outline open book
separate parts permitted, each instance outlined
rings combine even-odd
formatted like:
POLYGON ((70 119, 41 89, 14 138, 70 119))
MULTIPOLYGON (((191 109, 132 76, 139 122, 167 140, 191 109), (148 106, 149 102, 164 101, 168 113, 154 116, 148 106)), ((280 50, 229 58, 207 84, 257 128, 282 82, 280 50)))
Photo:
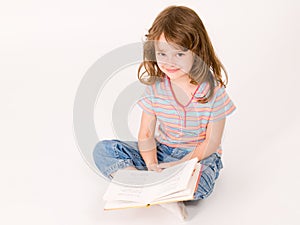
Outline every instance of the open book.
POLYGON ((167 168, 160 172, 139 170, 118 170, 115 174, 113 179, 103 197, 106 202, 103 210, 121 209, 135 207, 147 207, 151 205, 177 201, 192 200, 200 177, 202 165, 198 163, 196 157, 190 160, 172 167, 167 168))

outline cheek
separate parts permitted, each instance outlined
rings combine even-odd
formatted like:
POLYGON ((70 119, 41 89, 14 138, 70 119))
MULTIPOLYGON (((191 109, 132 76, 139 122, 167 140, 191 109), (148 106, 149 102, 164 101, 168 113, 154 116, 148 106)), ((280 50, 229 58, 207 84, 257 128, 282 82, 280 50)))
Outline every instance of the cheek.
POLYGON ((160 69, 162 69, 163 63, 159 61, 157 61, 157 64, 160 69))
POLYGON ((170 65, 174 66, 178 65, 174 63, 172 64, 161 61, 158 61, 157 64, 160 69, 160 70, 164 71, 166 67, 170 67, 170 65))
POLYGON ((190 71, 193 65, 193 61, 189 62, 189 64, 187 66, 187 70, 190 71))
POLYGON ((158 67, 161 71, 165 73, 166 71, 164 69, 164 64, 159 62, 157 62, 158 67))
POLYGON ((181 63, 180 61, 180 66, 185 72, 189 72, 191 69, 193 65, 193 61, 194 60, 189 59, 182 61, 181 63))
POLYGON ((190 71, 194 63, 194 57, 190 57, 190 58, 187 64, 188 66, 189 71, 190 71))

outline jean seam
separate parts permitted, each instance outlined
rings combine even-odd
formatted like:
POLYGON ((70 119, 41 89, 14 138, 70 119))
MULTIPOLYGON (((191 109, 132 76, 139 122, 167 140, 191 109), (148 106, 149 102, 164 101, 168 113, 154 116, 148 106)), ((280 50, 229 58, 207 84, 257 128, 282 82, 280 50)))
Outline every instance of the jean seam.
POLYGON ((125 159, 123 160, 118 162, 110 166, 104 171, 104 175, 107 177, 112 178, 111 174, 115 172, 120 169, 123 169, 130 166, 133 166, 132 160, 130 159, 125 159))
POLYGON ((119 158, 119 154, 117 149, 116 148, 118 144, 118 142, 117 142, 112 145, 114 152, 116 158, 119 158))

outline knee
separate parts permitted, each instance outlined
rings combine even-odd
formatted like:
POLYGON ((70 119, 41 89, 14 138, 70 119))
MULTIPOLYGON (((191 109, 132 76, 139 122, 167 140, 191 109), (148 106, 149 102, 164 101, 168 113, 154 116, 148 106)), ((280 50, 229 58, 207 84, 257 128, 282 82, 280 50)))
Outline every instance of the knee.
POLYGON ((114 140, 100 140, 95 146, 93 152, 93 158, 95 162, 96 162, 106 157, 112 157, 113 152, 112 148, 116 141, 114 140))
POLYGON ((204 199, 211 195, 211 194, 213 191, 215 185, 216 175, 214 171, 214 170, 209 167, 207 169, 202 172, 198 186, 198 188, 196 192, 195 193, 195 199, 204 199))
POLYGON ((101 173, 101 174, 105 176, 103 177, 110 178, 108 172, 107 174, 107 170, 108 166, 110 166, 113 159, 116 158, 115 155, 114 147, 116 140, 100 140, 95 146, 92 153, 93 159, 96 166, 101 173))

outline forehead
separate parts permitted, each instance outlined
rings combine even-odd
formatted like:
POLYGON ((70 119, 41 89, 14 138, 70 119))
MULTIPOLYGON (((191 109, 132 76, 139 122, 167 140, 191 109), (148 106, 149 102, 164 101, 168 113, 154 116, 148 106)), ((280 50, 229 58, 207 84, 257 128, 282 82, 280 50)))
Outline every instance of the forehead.
POLYGON ((158 50, 168 51, 172 51, 181 50, 178 46, 177 48, 174 44, 167 43, 169 42, 155 41, 155 48, 158 50))
POLYGON ((167 42, 167 41, 164 36, 163 33, 158 40, 156 40, 154 44, 156 49, 160 50, 169 51, 176 51, 180 50, 181 51, 185 49, 185 48, 178 45, 174 43, 167 42))

